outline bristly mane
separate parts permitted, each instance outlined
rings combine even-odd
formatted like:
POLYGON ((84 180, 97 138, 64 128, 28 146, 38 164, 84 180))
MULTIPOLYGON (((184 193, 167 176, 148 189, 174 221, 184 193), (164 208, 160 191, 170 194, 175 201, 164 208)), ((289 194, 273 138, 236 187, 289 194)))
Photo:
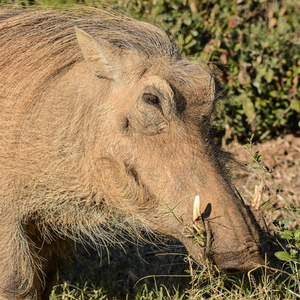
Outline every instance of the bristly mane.
POLYGON ((153 25, 129 19, 121 15, 116 15, 100 10, 93 9, 83 17, 77 17, 72 14, 59 14, 54 11, 37 12, 24 10, 20 11, 2 10, 0 13, 0 47, 1 51, 0 66, 1 73, 0 77, 7 78, 2 70, 9 69, 11 74, 13 69, 13 81, 10 81, 11 87, 19 86, 27 94, 27 98, 37 88, 41 91, 45 84, 49 83, 49 79, 53 78, 57 74, 62 74, 74 64, 83 59, 76 40, 74 26, 81 28, 90 34, 95 38, 102 38, 120 47, 141 52, 148 58, 154 55, 167 56, 176 60, 180 58, 180 54, 176 47, 170 40, 166 33, 153 25), (26 72, 33 77, 35 83, 35 87, 30 87, 25 84, 22 88, 22 75, 26 72))
POLYGON ((0 24, 1 36, 4 37, 8 29, 14 26, 16 34, 19 27, 23 29, 19 36, 14 34, 14 39, 21 37, 34 41, 35 37, 40 39, 35 41, 41 45, 46 46, 61 39, 66 42, 65 46, 74 46, 71 42, 75 40, 75 35, 71 40, 66 40, 67 37, 74 34, 74 26, 78 26, 89 33, 94 37, 98 37, 106 40, 122 48, 144 52, 147 56, 154 55, 161 55, 179 59, 180 54, 177 48, 165 32, 157 27, 147 23, 128 18, 120 14, 114 14, 101 10, 94 9, 86 11, 90 13, 78 16, 74 12, 70 14, 66 13, 62 14, 55 11, 32 11, 20 10, 16 11, 8 10, 2 10, 0 13, 0 24))

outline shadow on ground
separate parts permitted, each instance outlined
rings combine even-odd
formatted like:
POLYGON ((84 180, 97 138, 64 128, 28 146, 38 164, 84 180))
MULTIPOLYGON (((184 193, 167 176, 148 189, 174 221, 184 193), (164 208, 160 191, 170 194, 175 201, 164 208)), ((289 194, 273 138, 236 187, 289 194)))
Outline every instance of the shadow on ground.
MULTIPOLYGON (((61 272, 59 282, 69 281, 71 285, 83 287, 86 282, 89 287, 97 289, 103 288, 109 298, 126 299, 127 294, 132 298, 137 294, 144 284, 147 284, 148 291, 159 289, 162 284, 171 294, 177 290, 181 292, 190 288, 189 264, 184 246, 175 240, 171 239, 166 239, 163 244, 147 244, 139 245, 129 242, 124 242, 122 248, 118 247, 102 249, 101 254, 89 246, 83 246, 76 243, 76 249, 70 260, 64 262, 61 268, 61 272)), ((198 268, 194 263, 193 268, 198 268)))

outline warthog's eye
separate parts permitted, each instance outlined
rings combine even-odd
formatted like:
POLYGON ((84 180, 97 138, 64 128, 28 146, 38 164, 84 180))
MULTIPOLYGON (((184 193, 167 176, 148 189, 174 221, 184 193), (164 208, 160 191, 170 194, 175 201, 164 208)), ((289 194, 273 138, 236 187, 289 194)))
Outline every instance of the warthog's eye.
POLYGON ((143 101, 160 109, 161 109, 160 99, 156 96, 150 93, 144 93, 142 97, 143 101))

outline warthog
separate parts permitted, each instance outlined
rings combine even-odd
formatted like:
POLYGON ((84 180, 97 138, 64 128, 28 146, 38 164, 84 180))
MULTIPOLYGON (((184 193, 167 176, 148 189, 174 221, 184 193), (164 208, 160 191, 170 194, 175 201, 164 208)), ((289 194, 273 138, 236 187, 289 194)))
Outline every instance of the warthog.
POLYGON ((90 239, 101 245, 116 243, 122 234, 137 234, 141 230, 153 230, 179 239, 195 259, 202 264, 206 256, 215 263, 221 271, 231 273, 247 271, 262 264, 259 228, 249 209, 241 203, 229 180, 224 154, 214 144, 211 137, 210 120, 220 89, 217 79, 205 64, 197 63, 182 57, 176 47, 162 30, 152 25, 99 11, 79 16, 69 13, 3 10, 0 14, 0 241, 0 299, 47 299, 55 281, 58 263, 66 250, 68 241, 90 239))

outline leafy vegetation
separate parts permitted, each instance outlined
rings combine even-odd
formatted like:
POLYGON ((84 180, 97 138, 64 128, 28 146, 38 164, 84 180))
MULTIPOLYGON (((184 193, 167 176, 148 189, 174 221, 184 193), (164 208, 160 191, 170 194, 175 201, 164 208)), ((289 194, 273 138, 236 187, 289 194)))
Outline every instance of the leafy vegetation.
POLYGON ((250 1, 215 0, 209 1, 131 1, 127 9, 134 16, 146 16, 154 20, 175 37, 181 49, 182 54, 195 56, 212 63, 220 69, 231 100, 228 106, 221 105, 216 125, 220 128, 231 128, 227 134, 228 138, 236 137, 244 139, 248 137, 250 132, 255 132, 262 140, 284 131, 297 129, 297 119, 300 115, 299 86, 300 62, 300 45, 299 41, 300 25, 300 20, 296 12, 300 10, 300 3, 296 1, 266 1, 262 0, 250 1))

